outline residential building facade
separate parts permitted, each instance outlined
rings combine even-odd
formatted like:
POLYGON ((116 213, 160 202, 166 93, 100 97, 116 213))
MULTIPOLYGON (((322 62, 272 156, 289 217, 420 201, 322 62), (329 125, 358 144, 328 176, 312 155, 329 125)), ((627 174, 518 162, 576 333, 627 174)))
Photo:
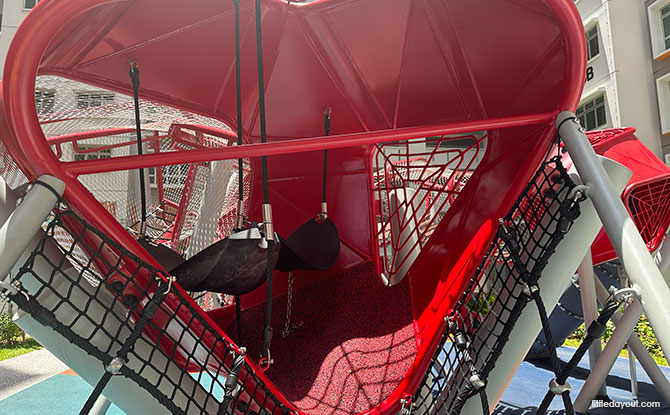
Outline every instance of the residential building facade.
POLYGON ((665 149, 659 112, 653 68, 653 57, 651 45, 653 37, 650 33, 647 9, 644 0, 576 0, 576 5, 582 18, 585 30, 587 50, 587 67, 584 91, 576 113, 584 127, 589 130, 614 127, 629 126, 636 127, 639 139, 659 157, 670 151, 670 141, 665 149))
POLYGON ((666 157, 666 163, 670 162, 670 157, 666 156, 670 151, 670 0, 647 0, 645 3, 647 11, 649 28, 651 40, 652 66, 652 72, 657 99, 660 124, 660 130, 663 135, 663 146, 666 157))

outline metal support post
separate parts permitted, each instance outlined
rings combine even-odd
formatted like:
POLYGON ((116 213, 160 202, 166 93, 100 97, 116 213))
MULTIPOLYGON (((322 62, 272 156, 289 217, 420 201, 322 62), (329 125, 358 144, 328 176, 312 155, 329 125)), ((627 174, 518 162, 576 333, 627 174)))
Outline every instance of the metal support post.
POLYGON ((590 373, 574 403, 575 412, 586 412, 592 401, 596 396, 624 345, 633 332, 635 326, 642 313, 642 307, 638 301, 634 301, 629 305, 612 334, 596 364, 590 368, 590 373))
POLYGON ((670 355, 670 327, 667 323, 670 319, 670 308, 667 301, 670 296, 670 290, 649 252, 637 229, 620 198, 620 194, 613 189, 612 183, 599 162, 596 154, 572 112, 559 113, 557 120, 558 132, 564 142, 578 172, 590 189, 589 196, 593 203, 618 256, 628 273, 631 285, 639 294, 642 307, 649 320, 653 330, 665 355, 670 355))
POLYGON ((100 395, 94 404, 89 413, 89 415, 105 415, 111 405, 111 401, 108 400, 104 395, 100 395))
MULTIPOLYGON (((41 227, 45 219, 57 202, 57 197, 52 191, 41 185, 34 185, 28 192, 23 200, 18 200, 16 209, 11 213, 0 229, 0 280, 4 279, 10 272, 28 246, 30 242, 41 227)), ((65 189, 65 183, 52 176, 43 175, 38 179, 51 187, 61 195, 65 189)))
MULTIPOLYGON (((636 366, 636 362, 635 353, 629 347, 628 354, 629 368, 631 387, 631 392, 636 398, 638 395, 638 387, 636 366)), ((628 277, 623 267, 618 267, 618 271, 620 282, 622 288, 628 288, 629 284, 628 277)))
MULTIPOLYGON (((595 286, 595 277, 593 268, 592 255, 591 249, 589 249, 578 268, 579 285, 585 328, 589 327, 591 323, 597 319, 598 313, 598 307, 595 286)), ((602 350, 602 346, 600 340, 595 340, 589 349, 589 357, 590 367, 594 367, 601 354, 602 350)), ((607 396, 606 384, 604 382, 600 385, 598 396, 607 396)))
MULTIPOLYGON (((89 318, 80 320, 74 327, 76 333, 85 337, 100 350, 109 350, 113 341, 107 333, 115 333, 121 338, 130 335, 129 329, 121 327, 128 311, 115 297, 111 290, 95 287, 89 284, 73 285, 78 279, 78 273, 51 239, 47 239, 45 247, 41 247, 44 257, 38 255, 31 267, 35 274, 44 276, 66 274, 68 278, 54 277, 48 289, 44 289, 43 283, 30 272, 21 276, 21 284, 26 291, 34 295, 40 291, 37 301, 48 309, 56 309, 55 316, 59 321, 71 322, 81 316, 78 311, 86 307, 89 311, 89 318), (57 307, 66 295, 73 307, 57 307), (58 274, 54 274, 54 264, 59 264, 58 274), (104 325, 105 330, 95 330, 104 325), (106 315, 111 308, 112 314, 106 315), (91 302, 93 296, 97 300, 91 302)), ((46 326, 24 311, 18 310, 14 316, 14 322, 23 329, 91 385, 95 385, 105 371, 101 362, 60 335, 56 335, 51 327, 46 326)), ((169 410, 161 406, 151 394, 126 377, 114 376, 105 389, 105 397, 113 401, 120 410, 128 414, 142 414, 169 415, 169 410)), ((11 226, 16 234, 6 233, 2 234, 20 238, 29 233, 26 229, 17 233, 14 225, 25 214, 15 210, 27 211, 35 215, 50 211, 56 196, 49 206, 36 206, 32 196, 26 198, 16 210, 17 198, 0 176, 0 222, 6 222, 4 226, 11 226)), ((172 385, 159 381, 158 375, 173 378, 183 375, 183 370, 174 361, 155 353, 151 345, 145 342, 137 342, 132 356, 139 356, 164 369, 163 373, 148 374, 148 380, 159 386, 162 392, 168 395, 174 392, 172 385)), ((187 415, 200 415, 204 413, 217 413, 217 400, 208 399, 206 390, 194 388, 196 380, 187 376, 183 380, 185 389, 196 391, 194 396, 178 396, 174 398, 177 405, 186 409, 189 399, 207 403, 205 408, 190 405, 187 415)), ((41 238, 44 232, 40 230, 29 238, 28 247, 11 272, 16 274, 41 238)), ((39 178, 61 192, 63 183, 50 178, 39 178)), ((54 195, 47 189, 39 185, 29 192, 42 195, 42 190, 54 195)), ((185 333, 184 344, 197 344, 196 339, 185 333)), ((135 357, 131 357, 129 365, 138 365, 135 357)), ((105 402, 101 399, 95 403, 103 409, 105 402)), ((5 267, 3 251, 1 263, 5 267)), ((41 225, 43 220, 34 220, 41 225)), ((188 354, 196 350, 186 350, 188 354)), ((16 243, 16 238, 10 241, 16 243)))
MULTIPOLYGON (((649 353, 636 334, 632 333, 627 342, 630 351, 634 352, 642 367, 649 377, 659 393, 666 403, 670 403, 670 383, 649 353)), ((610 294, 600 281, 596 281, 596 289, 598 300, 604 303, 610 294)), ((612 323, 618 326, 623 314, 618 311, 612 317, 612 323)))
MULTIPOLYGON (((558 245, 543 271, 542 276, 539 281, 540 292, 545 305, 549 308, 556 304, 558 300, 569 284, 574 272, 595 238, 601 226, 592 203, 588 199, 580 204, 581 215, 577 218, 572 227, 565 237, 558 245)), ((541 324, 536 307, 530 305, 525 308, 510 334, 507 342, 501 352, 506 357, 499 360, 488 376, 486 390, 490 405, 495 405, 500 399, 511 378, 523 361, 534 340, 541 329, 541 324)), ((618 189, 623 190, 631 175, 630 171, 620 164, 605 158, 600 158, 602 163, 618 189)), ((473 397, 466 402, 461 412, 464 415, 482 415, 482 406, 478 397, 473 397)), ((574 182, 580 185, 581 181, 577 174, 571 174, 574 182)))
POLYGON ((668 235, 666 232, 665 238, 661 246, 658 250, 654 258, 657 264, 659 269, 663 275, 666 282, 670 287, 670 241, 668 241, 668 235))

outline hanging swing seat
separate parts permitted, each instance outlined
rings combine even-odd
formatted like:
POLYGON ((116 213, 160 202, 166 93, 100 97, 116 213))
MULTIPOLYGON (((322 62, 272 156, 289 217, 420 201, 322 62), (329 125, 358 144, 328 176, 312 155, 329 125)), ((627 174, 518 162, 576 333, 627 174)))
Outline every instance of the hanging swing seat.
POLYGON ((185 260, 182 255, 165 245, 155 243, 145 237, 141 237, 136 241, 166 270, 170 270, 175 268, 185 262, 185 260))
POLYGON ((322 220, 317 218, 307 221, 302 225, 286 239, 280 238, 281 248, 276 266, 277 270, 288 272, 296 270, 317 270, 321 271, 329 269, 335 262, 339 256, 340 246, 339 234, 335 225, 329 218, 322 220))
MULTIPOLYGON (((267 241, 256 226, 233 233, 227 238, 221 240, 211 245, 169 272, 186 291, 208 291, 236 295, 241 295, 252 291, 260 286, 266 280, 268 263, 267 241)), ((273 246, 273 263, 275 263, 279 254, 280 244, 276 243, 273 246)))

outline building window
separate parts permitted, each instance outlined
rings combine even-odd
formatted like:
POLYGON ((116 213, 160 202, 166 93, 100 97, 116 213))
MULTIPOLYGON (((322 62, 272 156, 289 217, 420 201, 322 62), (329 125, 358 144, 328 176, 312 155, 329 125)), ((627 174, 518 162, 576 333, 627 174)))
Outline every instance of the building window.
POLYGON ((670 3, 668 5, 662 8, 660 14, 661 12, 661 20, 662 24, 664 41, 665 49, 670 49, 670 3))
POLYGON ((648 11, 649 27, 652 46, 652 52, 655 60, 663 59, 670 55, 670 0, 657 0, 648 5, 648 11))
POLYGON ((50 113, 53 111, 55 95, 55 90, 50 90, 37 88, 35 91, 35 96, 36 110, 38 114, 43 114, 50 113))
POLYGON ((599 43, 598 28, 596 24, 595 26, 590 29, 586 30, 587 59, 589 60, 595 57, 599 54, 599 43))
POLYGON ((148 175, 149 183, 151 187, 157 187, 157 182, 156 167, 150 167, 147 169, 148 175))
POLYGON ((114 93, 88 92, 82 92, 77 94, 77 109, 95 107, 114 103, 114 93))
POLYGON ((604 95, 600 95, 599 97, 584 103, 578 107, 575 113, 580 122, 581 126, 587 130, 592 130, 603 127, 607 124, 606 116, 605 101, 604 95))
POLYGON ((24 0, 24 9, 32 9, 39 1, 40 0, 24 0))
POLYGON ((98 150, 93 150, 100 147, 98 146, 78 146, 79 151, 87 151, 85 152, 75 154, 74 161, 80 161, 98 159, 111 158, 111 148, 102 149, 98 150))
POLYGON ((170 165, 162 167, 162 175, 163 183, 164 187, 182 187, 185 185, 188 172, 190 164, 181 164, 179 165, 170 165))
POLYGON ((670 134, 670 73, 667 73, 656 80, 660 119, 661 123, 661 129, 663 134, 670 134))

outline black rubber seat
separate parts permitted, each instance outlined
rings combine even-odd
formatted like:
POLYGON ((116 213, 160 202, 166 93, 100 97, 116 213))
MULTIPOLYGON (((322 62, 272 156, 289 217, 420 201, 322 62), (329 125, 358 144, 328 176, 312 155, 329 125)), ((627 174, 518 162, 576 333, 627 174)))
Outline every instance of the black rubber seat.
MULTIPOLYGON (((268 263, 267 242, 257 228, 249 228, 232 234, 228 237, 211 245, 170 271, 182 288, 188 291, 208 291, 233 295, 242 295, 252 291, 260 286, 267 278, 268 263)), ((279 255, 281 244, 276 242, 273 246, 272 262, 269 269, 273 269, 279 255)))
POLYGON ((174 251, 167 246, 161 244, 157 244, 143 237, 142 237, 137 240, 142 247, 166 270, 170 270, 180 265, 185 262, 185 259, 178 253, 174 251))
POLYGON ((285 240, 280 238, 281 248, 276 266, 277 270, 288 272, 296 270, 327 270, 333 265, 339 256, 340 248, 340 240, 336 225, 328 218, 324 220, 313 219, 306 222, 285 240))

